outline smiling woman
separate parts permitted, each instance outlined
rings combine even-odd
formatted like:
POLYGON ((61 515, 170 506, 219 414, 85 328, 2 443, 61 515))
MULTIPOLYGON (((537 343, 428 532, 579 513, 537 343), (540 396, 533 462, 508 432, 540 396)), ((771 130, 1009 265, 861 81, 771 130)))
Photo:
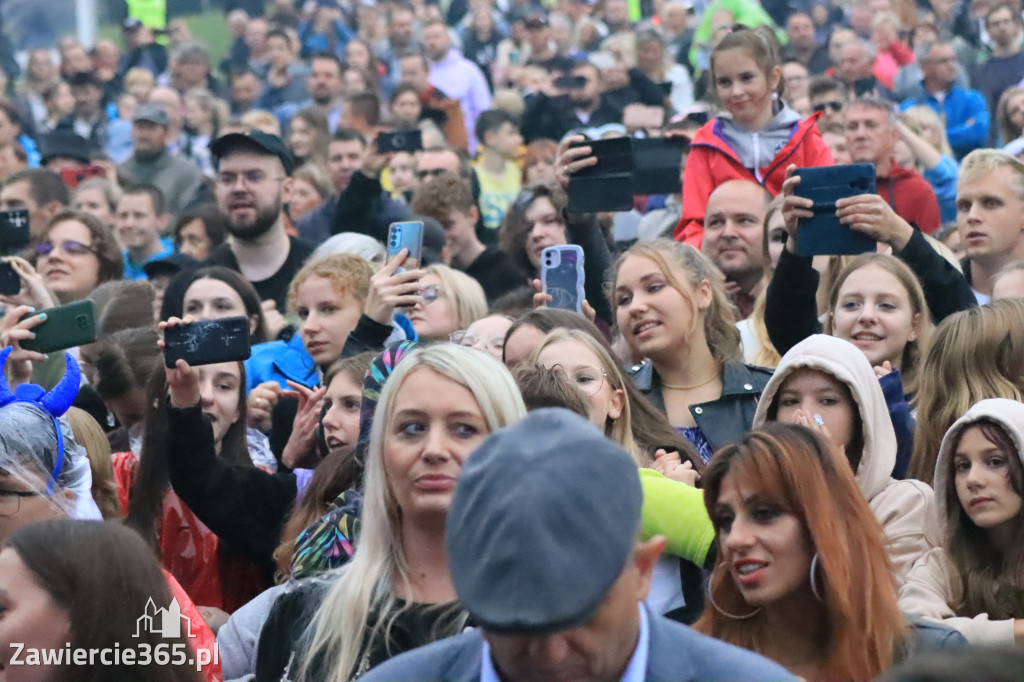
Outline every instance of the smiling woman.
POLYGON ((123 258, 109 227, 93 216, 85 213, 64 210, 51 219, 35 251, 37 269, 48 287, 65 303, 85 298, 94 288, 105 282, 120 279, 123 274, 123 258))

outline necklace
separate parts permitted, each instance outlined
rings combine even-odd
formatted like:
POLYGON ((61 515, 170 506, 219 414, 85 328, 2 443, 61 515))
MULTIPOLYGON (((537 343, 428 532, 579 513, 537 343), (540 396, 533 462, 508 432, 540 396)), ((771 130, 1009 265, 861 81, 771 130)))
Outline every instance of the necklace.
POLYGON ((675 390, 690 390, 704 386, 719 378, 717 373, 706 380, 700 383, 687 386, 683 386, 671 385, 665 382, 662 382, 662 387, 675 390))

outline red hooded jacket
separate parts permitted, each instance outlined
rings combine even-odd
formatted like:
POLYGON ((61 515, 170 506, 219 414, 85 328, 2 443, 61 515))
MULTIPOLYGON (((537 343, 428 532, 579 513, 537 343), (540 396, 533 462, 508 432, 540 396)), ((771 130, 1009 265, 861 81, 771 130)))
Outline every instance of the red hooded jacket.
MULTIPOLYGON (((682 216, 674 231, 674 239, 700 248, 704 230, 703 222, 708 199, 715 188, 729 180, 740 179, 758 182, 757 178, 744 166, 737 155, 716 132, 717 117, 704 125, 694 136, 684 171, 682 203, 682 216)), ((797 123, 791 139, 760 172, 763 181, 758 183, 774 196, 779 194, 784 180, 786 167, 792 163, 801 168, 834 165, 833 157, 816 126, 819 113, 797 123)))
POLYGON ((941 218, 939 206, 931 185, 914 170, 905 168, 893 161, 888 176, 876 178, 877 193, 892 207, 895 213, 927 234, 933 234, 941 225, 941 218))

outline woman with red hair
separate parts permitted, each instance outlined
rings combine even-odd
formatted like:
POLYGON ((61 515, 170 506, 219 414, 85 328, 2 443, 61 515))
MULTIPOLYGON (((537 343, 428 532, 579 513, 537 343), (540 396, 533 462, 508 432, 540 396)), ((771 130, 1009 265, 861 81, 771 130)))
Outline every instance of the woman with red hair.
POLYGON ((872 680, 916 648, 963 645, 961 635, 939 625, 910 624, 897 607, 895 583, 885 546, 885 537, 842 455, 808 427, 775 423, 752 432, 716 453, 704 476, 705 504, 717 533, 719 555, 708 585, 708 603, 695 629, 766 656, 807 680, 872 680))

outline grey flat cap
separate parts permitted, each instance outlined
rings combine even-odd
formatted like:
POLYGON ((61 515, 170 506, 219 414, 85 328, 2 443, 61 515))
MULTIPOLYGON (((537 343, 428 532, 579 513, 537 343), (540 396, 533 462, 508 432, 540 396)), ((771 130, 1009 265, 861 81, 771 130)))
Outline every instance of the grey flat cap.
POLYGON ((461 473, 447 518, 446 538, 454 584, 461 603, 481 626, 492 631, 524 634, 549 632, 578 626, 589 620, 620 575, 633 548, 640 525, 642 491, 636 467, 629 455, 583 418, 562 408, 536 410, 517 424, 495 432, 468 459, 461 473))

